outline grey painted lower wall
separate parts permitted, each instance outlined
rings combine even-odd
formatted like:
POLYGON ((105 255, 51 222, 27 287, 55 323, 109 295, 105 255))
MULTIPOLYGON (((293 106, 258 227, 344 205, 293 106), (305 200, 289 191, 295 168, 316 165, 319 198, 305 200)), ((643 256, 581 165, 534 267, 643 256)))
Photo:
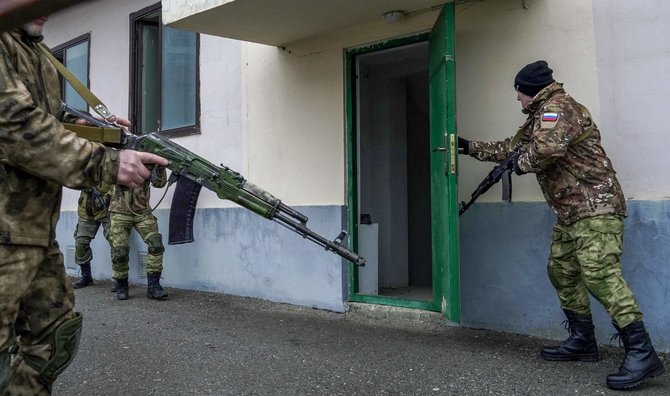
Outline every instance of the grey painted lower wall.
MULTIPOLYGON (((163 285, 181 288, 215 291, 343 312, 347 296, 347 268, 341 259, 282 227, 241 208, 198 209, 195 221, 195 244, 166 246, 163 285)), ((544 202, 532 203, 483 203, 474 205, 461 219, 461 281, 462 325, 560 339, 566 335, 561 323, 564 319, 558 300, 546 274, 546 267, 551 229, 556 219, 544 202)), ((634 292, 645 315, 645 323, 658 350, 670 351, 670 311, 667 306, 670 283, 670 201, 630 201, 625 233, 624 252, 622 259, 624 276, 634 292)), ((334 238, 344 226, 346 209, 338 206, 296 208, 308 216, 310 228, 328 238, 334 238)), ((100 232, 93 244, 94 252, 93 274, 96 279, 111 279, 111 265, 109 247, 100 232)), ((77 218, 75 212, 63 212, 58 227, 59 241, 63 249, 74 244, 72 234, 77 218)), ((600 343, 607 343, 614 330, 604 309, 594 301, 593 310, 600 343)), ((131 283, 145 283, 138 270, 138 250, 144 250, 144 245, 134 232, 131 244, 131 283)), ((161 210, 156 213, 161 229, 167 230, 169 211, 161 210)), ((130 294, 143 297, 143 289, 135 285, 130 294)))
MULTIPOLYGON (((180 288, 215 291, 342 312, 346 295, 346 266, 340 257, 305 239, 275 222, 270 221, 242 208, 220 208, 216 209, 197 209, 194 224, 195 243, 167 246, 169 210, 159 210, 155 212, 166 248, 164 255, 163 285, 180 288)), ((340 206, 295 207, 309 217, 308 226, 314 231, 329 239, 336 238, 345 223, 344 209, 340 206)), ((112 279, 110 249, 100 230, 92 245, 94 256, 92 268, 94 279, 112 279)), ((77 222, 76 212, 62 212, 56 235, 63 251, 74 244, 73 231, 77 222)), ((137 233, 131 234, 130 273, 130 283, 145 283, 146 279, 140 275, 138 252, 147 250, 137 233)), ((131 287, 131 295, 142 297, 145 293, 143 288, 131 287)), ((67 271, 74 276, 78 273, 76 269, 67 271)))
MULTIPOLYGON (((544 202, 532 203, 486 203, 474 205, 461 219, 461 293, 463 325, 561 339, 567 335, 561 323, 564 319, 556 294, 547 277, 546 268, 551 231, 556 218, 544 202)), ((623 274, 634 293, 645 316, 645 323, 657 349, 670 351, 670 312, 668 305, 670 284, 670 201, 629 201, 624 234, 623 274)), ((607 343, 614 332, 609 317, 601 305, 592 299, 592 306, 599 343, 607 343)))

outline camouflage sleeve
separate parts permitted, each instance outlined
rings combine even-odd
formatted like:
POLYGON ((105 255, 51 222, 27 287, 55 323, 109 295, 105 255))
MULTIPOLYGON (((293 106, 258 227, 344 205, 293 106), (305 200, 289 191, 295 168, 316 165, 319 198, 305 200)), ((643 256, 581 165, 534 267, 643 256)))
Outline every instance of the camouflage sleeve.
POLYGON ((164 188, 167 183, 167 175, 166 168, 162 166, 155 166, 152 171, 151 178, 151 185, 156 188, 164 188))
POLYGON ((512 151, 511 144, 512 138, 508 138, 502 141, 484 142, 486 141, 470 141, 469 155, 481 161, 486 161, 499 163, 508 158, 512 151))
POLYGON ((65 129, 55 117, 45 112, 35 105, 29 92, 20 80, 4 47, 0 42, 0 161, 8 165, 21 169, 30 174, 73 188, 92 186, 102 181, 114 184, 118 170, 118 152, 100 145, 78 137, 73 133, 65 129))
POLYGON ((582 131, 578 113, 570 106, 550 105, 544 107, 539 117, 540 127, 533 133, 532 139, 526 148, 523 154, 519 157, 518 166, 523 172, 539 172, 545 169, 555 162, 559 158, 565 156, 571 141, 577 137, 582 131))

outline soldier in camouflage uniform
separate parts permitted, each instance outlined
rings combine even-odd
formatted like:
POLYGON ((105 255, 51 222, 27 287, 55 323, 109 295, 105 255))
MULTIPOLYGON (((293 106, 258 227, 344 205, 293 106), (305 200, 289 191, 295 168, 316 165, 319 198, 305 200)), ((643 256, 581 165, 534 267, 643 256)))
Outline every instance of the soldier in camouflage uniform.
POLYGON ((91 272, 91 263, 93 255, 90 245, 97 233, 102 225, 104 238, 108 239, 110 221, 109 220, 108 209, 111 197, 111 186, 105 183, 99 185, 91 188, 86 188, 81 191, 78 203, 78 223, 74 230, 75 246, 75 262, 80 268, 81 277, 77 281, 72 284, 75 289, 86 287, 94 284, 91 272))
POLYGON ((150 187, 163 188, 167 183, 166 168, 158 166, 153 168, 151 178, 138 188, 130 189, 120 186, 113 186, 112 191, 112 198, 109 209, 110 215, 110 226, 109 237, 113 270, 113 277, 116 282, 115 289, 118 300, 127 300, 129 296, 128 285, 129 255, 129 236, 134 227, 142 239, 147 245, 147 260, 146 269, 148 286, 147 287, 147 297, 151 299, 167 299, 167 293, 160 284, 164 248, 156 219, 152 212, 150 204, 150 187))
MULTIPOLYGON (((55 70, 39 50, 43 26, 48 18, 39 18, 14 31, 0 33, 0 395, 49 395, 55 378, 69 365, 77 351, 81 332, 82 316, 74 311, 74 292, 64 269, 63 256, 59 249, 55 234, 59 213, 63 185, 73 188, 89 187, 104 182, 135 187, 151 174, 142 162, 167 165, 167 160, 152 154, 124 150, 118 151, 80 138, 65 129, 57 118, 61 101, 59 80, 55 70)), ((62 120, 74 121, 73 117, 66 117, 62 120)))
POLYGON ((470 141, 459 137, 459 150, 481 161, 501 162, 514 154, 517 159, 512 169, 518 174, 535 173, 546 200, 557 216, 557 223, 554 227, 548 265, 548 276, 556 290, 569 327, 569 337, 558 346, 542 348, 541 356, 548 360, 569 360, 594 361, 599 359, 589 301, 589 293, 606 308, 625 346, 626 354, 618 373, 607 376, 607 386, 616 389, 625 389, 637 386, 647 378, 662 374, 665 368, 656 354, 642 320, 643 316, 632 292, 622 276, 620 260, 623 236, 623 219, 626 215, 625 199, 614 169, 601 144, 601 135, 588 110, 566 93, 561 84, 554 81, 551 70, 545 61, 538 61, 525 66, 515 77, 515 88, 527 120, 514 137, 496 142, 470 141))

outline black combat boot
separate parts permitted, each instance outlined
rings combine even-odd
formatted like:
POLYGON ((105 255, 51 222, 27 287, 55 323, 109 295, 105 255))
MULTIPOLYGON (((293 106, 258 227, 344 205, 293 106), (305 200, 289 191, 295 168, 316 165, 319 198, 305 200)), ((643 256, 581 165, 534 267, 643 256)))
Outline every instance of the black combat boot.
POLYGON ((555 361, 597 361, 599 357, 597 343, 595 337, 593 321, 591 314, 579 314, 568 310, 564 310, 567 320, 567 324, 566 328, 569 333, 569 337, 557 346, 553 347, 542 347, 541 357, 546 360, 555 361))
POLYGON ((89 286, 94 284, 93 279, 91 273, 91 267, 90 262, 85 264, 80 264, 81 276, 77 281, 73 283, 73 289, 77 289, 89 286))
POLYGON ((124 278, 120 279, 115 279, 116 283, 116 287, 115 288, 117 300, 127 300, 129 297, 129 295, 128 278, 124 278))
POLYGON ((147 297, 150 299, 166 299, 168 296, 167 292, 163 289, 159 282, 160 280, 161 272, 151 272, 147 274, 148 285, 147 290, 147 297))
POLYGON ((642 321, 638 321, 621 328, 614 324, 624 345, 625 351, 625 357, 619 369, 618 373, 608 375, 606 381, 608 387, 612 389, 629 389, 638 386, 647 378, 659 376, 665 372, 664 366, 653 347, 648 334, 642 321))

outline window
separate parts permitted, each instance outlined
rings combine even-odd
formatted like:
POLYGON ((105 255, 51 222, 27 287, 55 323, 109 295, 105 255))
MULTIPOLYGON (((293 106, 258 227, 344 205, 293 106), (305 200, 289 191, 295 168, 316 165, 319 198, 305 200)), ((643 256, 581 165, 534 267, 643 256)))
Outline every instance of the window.
MULTIPOLYGON (((89 88, 89 64, 90 34, 86 34, 52 49, 53 55, 71 72, 84 84, 89 88)), ((72 107, 85 111, 89 108, 84 100, 60 74, 59 76, 61 83, 63 100, 72 107)))
POLYGON ((159 131, 168 136, 181 136, 199 133, 199 94, 198 77, 199 39, 196 33, 170 28, 162 25, 160 3, 131 14, 131 107, 130 111, 133 130, 148 133, 159 131))

